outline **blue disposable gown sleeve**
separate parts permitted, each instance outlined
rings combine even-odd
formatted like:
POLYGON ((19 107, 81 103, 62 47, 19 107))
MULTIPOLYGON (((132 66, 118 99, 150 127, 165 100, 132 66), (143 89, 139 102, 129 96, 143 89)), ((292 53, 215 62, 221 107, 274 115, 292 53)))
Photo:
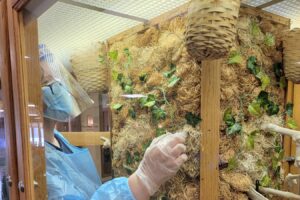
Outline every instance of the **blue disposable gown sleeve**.
POLYGON ((136 200, 132 193, 128 183, 128 179, 123 177, 119 178, 116 178, 100 186, 97 190, 93 195, 91 199, 92 200, 136 200))

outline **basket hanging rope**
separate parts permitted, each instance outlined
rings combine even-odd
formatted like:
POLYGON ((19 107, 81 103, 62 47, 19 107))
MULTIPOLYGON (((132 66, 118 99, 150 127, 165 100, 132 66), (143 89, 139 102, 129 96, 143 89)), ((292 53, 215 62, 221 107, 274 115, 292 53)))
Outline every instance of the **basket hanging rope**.
POLYGON ((300 28, 296 28, 296 29, 291 30, 285 37, 283 41, 284 53, 284 65, 285 75, 287 79, 294 82, 295 83, 300 83, 300 47, 299 43, 300 39, 300 28))
POLYGON ((188 18, 186 34, 186 44, 189 54, 199 61, 205 59, 217 59, 226 56, 235 42, 236 34, 237 30, 236 25, 239 12, 240 4, 240 0, 192 0, 188 12, 188 18))

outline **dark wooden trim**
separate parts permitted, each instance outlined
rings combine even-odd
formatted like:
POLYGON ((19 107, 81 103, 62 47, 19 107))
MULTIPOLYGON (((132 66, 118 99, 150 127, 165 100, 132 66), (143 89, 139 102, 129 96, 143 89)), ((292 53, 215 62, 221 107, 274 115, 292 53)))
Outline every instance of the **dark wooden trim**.
POLYGON ((22 41, 24 41, 24 30, 22 16, 20 12, 15 8, 11 7, 13 0, 7 0, 8 4, 7 4, 9 32, 10 48, 11 66, 13 85, 14 109, 15 118, 16 138, 17 149, 18 159, 18 163, 19 181, 23 182, 25 186, 25 191, 20 193, 20 200, 34 200, 33 168, 32 163, 32 157, 30 141, 29 126, 29 118, 28 120, 29 113, 27 105, 28 96, 27 79, 27 73, 25 70, 24 61, 23 61, 25 49, 22 45, 22 41))
POLYGON ((18 179, 17 158, 16 139, 16 135, 14 121, 13 93, 12 88, 12 83, 10 65, 9 42, 8 28, 7 9, 7 4, 6 0, 2 0, 0 3, 0 67, 1 81, 3 96, 4 119, 5 129, 5 134, 7 150, 7 156, 8 174, 11 178, 12 182, 12 186, 8 188, 9 190, 9 195, 11 200, 19 200, 19 191, 17 187, 18 179))
POLYGON ((285 1, 283 0, 272 0, 272 1, 265 3, 259 6, 257 6, 257 8, 262 9, 269 7, 276 4, 285 1))
POLYGON ((26 6, 26 4, 31 0, 12 0, 10 6, 11 4, 13 8, 17 11, 19 11, 26 6))

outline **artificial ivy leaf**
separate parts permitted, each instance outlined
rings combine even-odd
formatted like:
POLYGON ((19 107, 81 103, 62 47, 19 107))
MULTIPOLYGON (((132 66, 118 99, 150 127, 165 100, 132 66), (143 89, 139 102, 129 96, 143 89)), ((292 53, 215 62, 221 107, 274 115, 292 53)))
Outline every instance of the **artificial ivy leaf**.
POLYGON ((166 134, 166 130, 163 128, 157 128, 156 131, 156 137, 158 137, 162 135, 166 134))
POLYGON ((140 160, 140 153, 138 152, 134 152, 134 161, 139 162, 140 160))
POLYGON ((287 103, 285 107, 285 110, 287 111, 285 111, 288 116, 291 117, 293 116, 293 105, 294 107, 293 103, 287 103))
POLYGON ((126 163, 127 165, 131 165, 133 162, 133 160, 130 152, 128 151, 126 151, 126 163))
POLYGON ((194 113, 188 112, 185 116, 186 121, 187 119, 187 124, 192 125, 194 127, 198 126, 197 125, 201 120, 202 119, 198 116, 193 114, 194 113))
POLYGON ((257 102, 259 103, 261 107, 264 107, 269 104, 269 98, 268 100, 269 96, 268 93, 265 91, 261 91, 258 96, 257 98, 257 102))
POLYGON ((228 64, 242 64, 243 58, 241 54, 240 53, 240 52, 235 51, 231 53, 228 60, 228 64))
POLYGON ((269 47, 271 47, 275 46, 275 39, 274 35, 273 35, 270 33, 266 33, 264 40, 264 44, 269 47))
POLYGON ((170 63, 169 66, 171 70, 176 68, 176 64, 172 63, 170 63))
POLYGON ((111 107, 115 110, 120 111, 122 109, 123 105, 119 103, 115 104, 111 107))
POLYGON ((132 94, 133 90, 132 86, 128 85, 126 85, 124 89, 125 93, 130 94, 132 94))
POLYGON ((299 128, 298 127, 297 122, 292 118, 290 118, 287 120, 287 124, 288 128, 295 129, 299 128))
POLYGON ((279 85, 281 89, 285 89, 287 85, 287 82, 285 76, 281 76, 283 77, 280 77, 279 85))
POLYGON ((280 78, 284 75, 283 70, 283 64, 281 63, 277 63, 273 64, 273 69, 277 82, 279 82, 280 78))
POLYGON ((228 165, 227 170, 230 171, 236 169, 238 166, 238 162, 236 158, 237 157, 233 157, 228 160, 228 165))
POLYGON ((253 37, 257 37, 261 35, 262 33, 258 23, 256 21, 252 21, 250 25, 250 32, 253 37))
POLYGON ((227 128, 226 131, 227 135, 231 135, 240 133, 242 129, 242 127, 239 123, 235 123, 235 124, 227 128))
POLYGON ((154 95, 151 94, 146 97, 140 99, 140 103, 142 107, 151 107, 155 105, 156 99, 154 95), (154 105, 153 103, 154 101, 154 105))
POLYGON ((140 81, 145 82, 147 80, 148 74, 146 73, 144 73, 140 75, 139 78, 140 81))
POLYGON ((264 72, 260 72, 255 76, 260 80, 261 84, 262 90, 265 90, 268 85, 269 87, 270 81, 270 77, 266 74, 264 72))
POLYGON ((124 48, 124 50, 123 51, 126 56, 130 56, 130 53, 129 48, 124 48))
POLYGON ((136 113, 134 109, 135 108, 130 108, 129 111, 129 115, 132 119, 136 119, 136 113))
POLYGON ((255 138, 257 131, 253 131, 253 133, 252 131, 248 137, 247 136, 246 144, 246 148, 250 150, 254 149, 255 139, 255 138))
POLYGON ((265 175, 260 182, 261 186, 266 187, 270 186, 272 180, 271 179, 268 175, 265 175))
POLYGON ((169 80, 168 88, 169 87, 170 88, 176 85, 180 80, 181 79, 176 76, 174 74, 169 80))
POLYGON ((108 52, 108 54, 109 58, 113 61, 117 61, 118 57, 118 51, 116 50, 114 51, 112 51, 108 52))
POLYGON ((153 107, 155 105, 156 101, 149 101, 143 105, 146 107, 153 107))
POLYGON ((279 110, 279 105, 275 104, 275 103, 270 101, 266 107, 267 107, 266 110, 267 114, 270 116, 278 114, 279 110))
POLYGON ((169 78, 173 76, 172 75, 176 72, 176 68, 174 68, 169 71, 163 73, 163 75, 165 78, 169 78))
POLYGON ((156 106, 153 106, 152 111, 152 116, 155 121, 157 121, 162 120, 166 118, 166 112, 162 109, 156 106))
POLYGON ((247 61, 247 68, 252 74, 257 75, 260 71, 260 69, 258 65, 257 64, 257 58, 254 56, 250 56, 247 61))
POLYGON ((119 80, 118 79, 118 72, 114 70, 112 72, 112 79, 115 81, 119 80))
POLYGON ((248 109, 249 113, 253 116, 260 117, 262 115, 262 111, 260 103, 256 101, 254 101, 248 106, 248 109))
POLYGON ((233 126, 235 123, 236 122, 235 119, 232 114, 232 110, 231 108, 227 108, 224 113, 223 119, 226 125, 229 126, 233 126))

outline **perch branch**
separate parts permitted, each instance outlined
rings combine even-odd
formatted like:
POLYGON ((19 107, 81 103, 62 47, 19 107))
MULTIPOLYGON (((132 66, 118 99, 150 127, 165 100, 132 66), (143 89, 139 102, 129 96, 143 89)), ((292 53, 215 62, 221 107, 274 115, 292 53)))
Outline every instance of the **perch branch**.
POLYGON ((289 199, 293 199, 300 200, 300 195, 296 195, 296 194, 290 192, 282 191, 270 188, 268 188, 260 187, 259 189, 262 193, 276 196, 289 199))
POLYGON ((253 200, 270 200, 268 199, 258 192, 257 192, 252 186, 248 192, 247 191, 248 197, 249 197, 253 200))
POLYGON ((277 125, 270 123, 266 124, 263 124, 261 127, 261 129, 267 131, 271 131, 276 132, 280 134, 290 136, 295 141, 296 145, 296 149, 295 164, 296 167, 300 167, 300 131, 296 131, 291 129, 281 127, 277 125))

